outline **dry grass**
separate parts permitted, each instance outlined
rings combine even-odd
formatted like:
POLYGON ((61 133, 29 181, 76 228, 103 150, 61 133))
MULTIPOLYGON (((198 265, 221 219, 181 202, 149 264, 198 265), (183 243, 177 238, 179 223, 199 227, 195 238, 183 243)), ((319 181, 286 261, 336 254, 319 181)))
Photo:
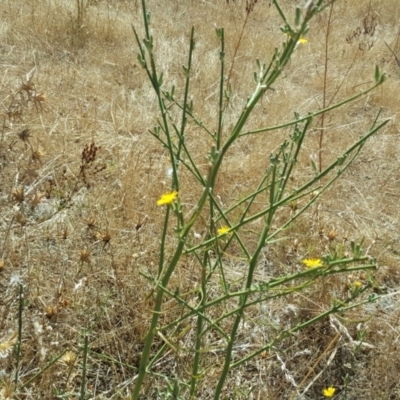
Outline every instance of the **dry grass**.
MULTIPOLYGON (((89 335, 89 348, 86 398, 107 399, 129 396, 152 309, 151 284, 138 273, 154 274, 158 267, 159 240, 164 214, 154 203, 161 193, 169 189, 168 155, 147 132, 156 124, 157 104, 144 73, 138 64, 130 23, 141 28, 140 7, 133 1, 89 1, 81 28, 76 23, 76 3, 53 0, 45 2, 8 0, 0 3, 2 22, 0 29, 0 98, 2 117, 0 144, 0 313, 0 392, 3 398, 33 399, 80 398, 84 334, 89 335), (18 357, 12 350, 18 330, 20 284, 23 284, 22 343, 17 390, 13 385, 18 357), (58 355, 63 356, 42 373, 38 374, 58 355)), ((300 258, 330 251, 347 252, 350 240, 360 241, 364 236, 368 253, 379 260, 376 290, 386 295, 375 305, 323 322, 284 342, 281 348, 245 365, 230 377, 225 398, 294 399, 294 384, 309 388, 304 398, 317 399, 326 385, 343 388, 345 376, 350 380, 346 399, 400 399, 400 359, 398 354, 400 274, 398 270, 400 225, 398 202, 400 195, 399 148, 400 69, 385 42, 400 56, 399 31, 400 4, 396 0, 351 2, 339 1, 335 5, 330 37, 326 99, 338 101, 370 85, 376 62, 391 76, 383 87, 324 121, 323 161, 325 166, 370 126, 380 106, 384 117, 392 119, 385 129, 369 141, 354 165, 317 205, 287 231, 288 240, 265 252, 258 279, 297 269, 300 258), (357 332, 361 327, 367 331, 366 344, 356 348, 357 332)), ((166 3, 149 1, 159 64, 166 76, 166 87, 173 83, 181 89, 190 26, 197 28, 192 91, 198 116, 213 129, 217 124, 219 51, 213 25, 225 27, 228 62, 234 53, 243 20, 244 2, 174 0, 166 3)), ((310 26, 307 44, 298 48, 286 72, 253 117, 248 128, 279 124, 292 116, 295 111, 303 114, 321 107, 327 12, 310 26)), ((260 347, 270 333, 311 316, 347 291, 347 280, 362 279, 363 275, 350 277, 331 277, 321 285, 250 311, 240 335, 242 341, 236 351, 260 347)), ((248 21, 230 79, 235 91, 225 125, 231 125, 251 91, 255 58, 267 59, 283 40, 278 15, 269 2, 260 0, 248 21)), ((289 131, 241 138, 229 152, 217 185, 217 194, 225 205, 235 203, 268 165, 268 157, 289 131)), ((183 352, 169 351, 156 367, 157 372, 170 376, 190 374, 184 349, 193 339, 189 330, 175 343, 183 352)), ((189 297, 200 277, 195 262, 187 258, 171 282, 189 297)), ((207 380, 200 387, 201 399, 210 399, 220 366, 218 343, 208 337, 210 352, 207 380)), ((206 155, 212 143, 194 127, 189 128, 190 145, 199 164, 206 170, 206 155)), ((318 154, 318 129, 307 140, 296 179, 300 181, 310 173, 309 156, 318 154)), ((199 192, 189 178, 181 177, 184 206, 191 209, 199 192)), ((144 398, 162 398, 163 379, 151 378, 144 398)), ((180 313, 180 308, 171 301, 160 321, 165 325, 180 313)), ((228 259, 232 283, 241 278, 240 261, 228 259)), ((292 1, 282 0, 282 4, 293 16, 292 1)), ((195 226, 200 235, 204 227, 195 226)))

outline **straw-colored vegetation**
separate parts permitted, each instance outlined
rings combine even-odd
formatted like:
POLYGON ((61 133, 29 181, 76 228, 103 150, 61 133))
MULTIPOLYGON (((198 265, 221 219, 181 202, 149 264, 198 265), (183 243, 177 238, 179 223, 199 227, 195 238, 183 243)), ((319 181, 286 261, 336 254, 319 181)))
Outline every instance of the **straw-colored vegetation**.
MULTIPOLYGON (((172 192, 169 153, 150 135, 160 116, 154 91, 137 57, 138 49, 131 25, 143 36, 143 28, 140 1, 116 0, 39 1, 5 0, 0 3, 0 98, 1 110, 0 161, 0 398, 35 399, 130 399, 153 312, 155 284, 145 276, 157 276, 161 236, 167 207, 156 205, 162 194, 172 192)), ((362 243, 362 252, 377 260, 378 270, 326 276, 306 289, 251 308, 239 328, 235 351, 241 357, 264 346, 273 334, 314 317, 330 307, 333 302, 365 288, 362 299, 379 295, 378 301, 321 320, 291 336, 228 374, 222 399, 316 399, 326 397, 353 399, 400 399, 399 317, 400 159, 399 109, 400 59, 400 3, 396 0, 338 1, 310 22, 305 44, 300 42, 284 72, 257 106, 245 130, 279 124, 339 102, 373 86, 375 64, 387 74, 387 80, 375 90, 332 113, 316 117, 305 140, 291 184, 294 188, 331 163, 374 124, 376 116, 390 121, 367 141, 353 164, 320 198, 286 229, 278 242, 263 249, 256 275, 257 282, 317 266, 324 255, 351 256, 351 243, 362 243)), ((253 72, 257 70, 256 58, 267 62, 287 38, 281 31, 282 20, 270 1, 258 0, 250 13, 245 11, 246 1, 149 0, 157 66, 164 74, 165 85, 183 92, 191 26, 195 27, 195 46, 191 76, 191 93, 198 118, 215 131, 218 127, 220 45, 214 27, 225 27, 225 69, 233 91, 224 121, 225 133, 231 130, 254 88, 253 72)), ((215 186, 215 197, 225 210, 242 199, 270 164, 270 156, 292 132, 291 127, 239 138, 226 155, 215 186)), ((170 339, 159 332, 153 343, 153 353, 168 344, 142 386, 142 399, 167 399, 167 387, 177 377, 190 376, 192 366, 187 350, 194 344, 194 322, 190 321, 170 339)), ((195 398, 212 399, 224 359, 224 345, 212 330, 204 341, 203 372, 195 398)), ((182 256, 169 284, 194 307, 199 300, 200 269, 194 258, 182 256)), ((207 174, 212 141, 195 123, 187 127, 187 144, 201 172, 207 174)), ((244 264, 237 250, 224 255, 226 279, 235 291, 242 286, 244 264)), ((192 211, 202 193, 201 188, 182 173, 178 195, 186 213, 192 211)), ((164 326, 177 319, 183 311, 172 297, 166 297, 159 323, 164 326)), ((277 223, 293 216, 316 192, 280 208, 277 223)), ((190 234, 191 244, 198 244, 207 237, 207 221, 199 220, 190 234)), ((244 228, 249 248, 255 247, 259 221, 244 228)), ((178 242, 171 225, 165 248, 167 260, 178 242)), ((294 19, 295 7, 292 0, 279 1, 287 16, 294 19)), ((216 296, 222 283, 215 276, 207 290, 216 296)), ((232 234, 220 224, 218 233, 223 238, 232 234)), ((210 318, 224 312, 223 305, 210 318)), ((229 320, 221 328, 230 330, 229 320)))

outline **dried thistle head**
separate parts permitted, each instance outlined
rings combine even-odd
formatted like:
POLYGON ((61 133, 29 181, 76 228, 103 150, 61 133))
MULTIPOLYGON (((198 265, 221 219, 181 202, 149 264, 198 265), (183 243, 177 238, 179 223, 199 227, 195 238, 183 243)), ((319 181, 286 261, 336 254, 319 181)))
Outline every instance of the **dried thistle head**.
POLYGON ((59 302, 59 306, 62 308, 67 308, 70 304, 70 300, 63 298, 64 299, 60 299, 59 302))
POLYGON ((42 104, 46 99, 46 96, 42 93, 36 94, 36 92, 31 93, 31 97, 37 110, 38 111, 43 109, 42 104))
POLYGON ((22 226, 25 226, 27 222, 27 219, 25 215, 19 211, 17 211, 14 215, 15 220, 22 226))
POLYGON ((46 97, 44 93, 38 93, 40 94, 35 94, 32 96, 34 101, 41 103, 42 102, 46 101, 47 98, 46 97))
POLYGON ((143 226, 148 217, 146 214, 145 217, 137 222, 134 226, 137 233, 139 233, 139 232, 143 226))
POLYGON ((335 240, 337 236, 337 232, 335 228, 332 228, 332 229, 328 231, 327 236, 327 237, 329 241, 333 241, 335 240))
POLYGON ((70 351, 68 351, 61 357, 60 361, 68 366, 70 366, 74 364, 76 360, 77 356, 74 352, 70 351))
POLYGON ((56 306, 47 306, 45 309, 45 316, 49 319, 55 318, 53 317, 56 316, 58 312, 58 310, 56 306))
POLYGON ((254 9, 254 7, 258 0, 246 0, 246 7, 245 9, 247 14, 250 14, 254 9))
POLYGON ((1 341, 0 344, 0 358, 7 356, 10 349, 16 344, 17 340, 17 333, 15 332, 13 332, 8 338, 1 341))
POLYGON ((44 150, 39 147, 38 149, 34 150, 32 148, 32 151, 31 158, 33 162, 36 162, 40 164, 42 163, 42 159, 46 154, 44 150))
POLYGON ((31 207, 34 208, 38 205, 39 205, 41 201, 45 196, 45 194, 44 193, 36 192, 30 197, 29 201, 30 200, 31 207))
POLYGON ((111 239, 111 234, 107 231, 103 231, 105 232, 97 232, 94 234, 94 238, 99 241, 101 241, 105 244, 104 245, 110 244, 109 243, 111 239))
POLYGON ((97 222, 95 218, 93 217, 89 217, 89 218, 85 220, 86 226, 87 224, 88 229, 92 230, 96 228, 96 224, 97 222))
POLYGON ((15 385, 13 380, 9 378, 4 377, 3 379, 2 377, 2 388, 0 392, 0 395, 2 399, 7 400, 15 398, 14 395, 14 391, 15 385))
POLYGON ((30 130, 27 128, 19 132, 18 135, 19 139, 24 142, 29 142, 29 140, 32 136, 30 130))
POLYGON ((80 259, 81 263, 85 263, 90 264, 90 251, 86 249, 82 249, 80 252, 80 259))
POLYGON ((23 83, 19 89, 20 92, 23 91, 27 92, 30 97, 32 91, 33 92, 35 89, 35 84, 31 79, 25 83, 23 83))
POLYGON ((25 197, 24 188, 22 187, 18 188, 14 188, 11 193, 14 200, 15 201, 18 203, 23 203, 24 199, 25 201, 25 197))

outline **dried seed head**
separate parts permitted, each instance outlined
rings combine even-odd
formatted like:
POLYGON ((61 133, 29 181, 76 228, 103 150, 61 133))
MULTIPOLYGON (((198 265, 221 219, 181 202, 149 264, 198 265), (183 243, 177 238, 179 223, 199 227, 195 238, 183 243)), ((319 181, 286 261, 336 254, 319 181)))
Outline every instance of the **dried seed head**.
POLYGON ((17 341, 17 334, 18 333, 14 332, 6 339, 0 342, 0 355, 3 353, 7 353, 14 345, 17 341))
POLYGON ((32 136, 29 129, 27 129, 27 128, 18 133, 18 138, 24 142, 28 142, 29 140, 32 136))
POLYGON ((20 87, 20 91, 22 91, 31 92, 35 90, 35 85, 33 81, 29 80, 26 84, 24 84, 20 87))
POLYGON ((70 301, 67 299, 61 299, 59 302, 59 306, 63 308, 67 308, 70 304, 70 301))
POLYGON ((96 222, 97 222, 95 218, 93 217, 91 217, 86 220, 85 219, 86 226, 87 224, 88 229, 92 230, 96 228, 96 222))
POLYGON ((81 263, 85 263, 83 262, 90 264, 90 251, 89 251, 86 249, 82 249, 80 252, 80 259, 81 263))
POLYGON ((254 7, 258 0, 246 0, 246 7, 245 9, 247 14, 249 14, 253 11, 254 7))
POLYGON ((30 203, 32 207, 33 208, 37 206, 45 196, 43 193, 37 192, 30 197, 30 203))
POLYGON ((267 350, 266 352, 265 350, 260 353, 260 358, 264 358, 263 359, 267 358, 268 355, 267 350))
POLYGON ((34 100, 34 101, 38 102, 42 102, 46 101, 47 98, 46 97, 44 93, 40 93, 32 96, 34 100))
POLYGON ((26 225, 27 221, 27 220, 24 214, 18 211, 14 214, 14 216, 15 220, 22 226, 26 225))
POLYGON ((13 199, 19 203, 22 203, 25 199, 24 188, 22 187, 20 188, 14 188, 11 193, 13 197, 13 199))
POLYGON ((296 200, 291 201, 289 204, 289 208, 290 206, 291 211, 295 212, 298 208, 298 201, 296 200))
POLYGON ((34 150, 32 150, 32 156, 31 154, 32 161, 36 162, 41 163, 41 159, 46 155, 45 151, 39 147, 38 149, 34 150))
POLYGON ((104 244, 108 244, 110 242, 111 238, 111 236, 109 232, 107 231, 103 232, 97 232, 94 234, 94 238, 97 240, 104 242, 104 244))
POLYGON ((337 235, 337 232, 334 228, 332 229, 327 233, 327 237, 329 241, 332 241, 336 239, 337 235))
POLYGON ((61 358, 60 360, 61 362, 66 364, 67 366, 71 366, 75 361, 77 357, 75 353, 71 351, 67 351, 61 358))
POLYGON ((45 309, 45 314, 48 319, 52 319, 57 313, 58 311, 56 306, 47 306, 45 309))

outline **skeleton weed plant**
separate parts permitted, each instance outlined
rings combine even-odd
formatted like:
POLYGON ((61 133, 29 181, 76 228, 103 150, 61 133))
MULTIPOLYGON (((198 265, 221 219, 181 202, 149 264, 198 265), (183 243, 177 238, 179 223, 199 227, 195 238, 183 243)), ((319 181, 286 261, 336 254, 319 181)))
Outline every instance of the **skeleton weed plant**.
POLYGON ((309 21, 334 2, 325 0, 310 1, 304 9, 297 8, 293 25, 289 21, 277 0, 272 1, 283 22, 282 32, 287 36, 282 48, 276 48, 268 65, 257 60, 258 72, 254 74, 255 88, 231 128, 224 127, 224 120, 232 92, 226 89, 224 28, 215 29, 220 43, 220 66, 219 96, 216 106, 217 118, 215 131, 202 122, 196 112, 196 99, 189 100, 193 57, 195 49, 194 28, 191 29, 187 65, 183 67, 185 82, 182 99, 178 97, 173 86, 169 91, 164 86, 164 75, 157 69, 155 45, 150 27, 150 15, 146 7, 146 1, 142 0, 144 27, 144 39, 133 29, 139 50, 138 59, 153 87, 160 111, 159 125, 150 132, 168 152, 171 166, 172 185, 171 191, 160 196, 157 204, 165 209, 164 229, 161 235, 158 272, 157 276, 144 275, 153 284, 154 309, 144 343, 138 372, 131 399, 138 399, 145 386, 146 375, 161 377, 156 367, 158 362, 171 350, 185 355, 185 363, 191 365, 184 376, 161 376, 166 382, 166 393, 174 398, 198 398, 199 386, 211 369, 218 374, 213 391, 215 400, 223 394, 229 372, 274 348, 286 338, 334 313, 343 312, 375 299, 374 295, 356 300, 372 285, 372 276, 368 273, 368 283, 349 290, 345 298, 334 302, 321 313, 279 331, 267 339, 264 345, 239 352, 235 351, 241 326, 252 308, 300 291, 331 275, 376 269, 376 262, 363 252, 361 245, 352 242, 350 255, 329 254, 303 260, 303 268, 294 273, 275 276, 262 281, 255 279, 263 250, 285 239, 281 236, 289 226, 318 200, 319 196, 337 180, 352 163, 368 139, 388 122, 378 122, 379 111, 370 129, 328 166, 321 170, 315 166, 314 174, 298 187, 292 187, 291 178, 299 164, 299 158, 305 139, 316 116, 333 111, 361 97, 383 83, 385 78, 377 66, 375 70, 375 84, 367 90, 319 111, 303 116, 296 113, 294 119, 275 126, 264 126, 254 130, 246 130, 246 125, 252 115, 257 112, 256 106, 282 74, 299 42, 307 32, 309 21), (268 168, 259 175, 258 184, 233 205, 226 207, 217 198, 215 188, 227 152, 239 138, 257 134, 269 135, 288 126, 292 132, 276 152, 270 155, 268 168), (180 262, 189 258, 198 263, 202 280, 192 289, 197 293, 196 301, 172 287, 171 280, 180 262), (208 151, 208 167, 206 176, 190 150, 189 124, 196 126, 212 139, 213 145, 208 151), (192 177, 202 190, 195 206, 189 211, 185 205, 185 192, 181 190, 183 172, 192 177), (225 257, 232 253, 244 262, 242 281, 233 284, 227 275, 225 257), (211 366, 207 360, 208 348, 207 339, 212 335, 223 354, 223 363, 211 366), (167 299, 181 309, 180 316, 166 324, 161 321, 167 299), (207 233, 200 243, 193 244, 192 233, 198 221, 206 221, 207 233), (167 249, 171 225, 178 240, 171 255, 167 249), (177 349, 180 339, 190 329, 193 338, 184 349, 177 349), (303 205, 290 215, 278 212, 283 208, 295 203, 303 205), (253 230, 257 220, 260 228, 250 242, 247 232, 253 230))

